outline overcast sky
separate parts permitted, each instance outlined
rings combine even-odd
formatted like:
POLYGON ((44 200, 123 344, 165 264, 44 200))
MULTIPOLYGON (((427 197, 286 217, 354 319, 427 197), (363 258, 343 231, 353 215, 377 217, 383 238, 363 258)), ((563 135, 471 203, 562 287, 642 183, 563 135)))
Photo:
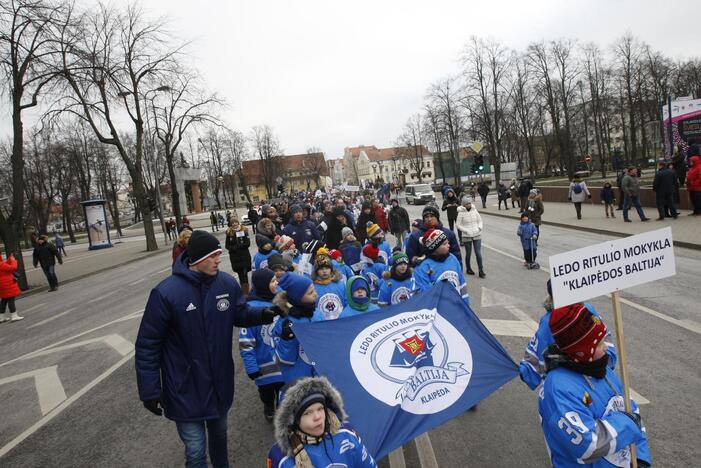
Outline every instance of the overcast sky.
MULTIPOLYGON (((514 49, 523 50, 530 41, 568 37, 607 46, 627 30, 666 54, 679 59, 699 55, 699 32, 694 16, 698 12, 699 0, 678 0, 674 2, 613 0, 581 1, 512 1, 384 0, 343 2, 324 0, 143 0, 144 8, 149 15, 169 17, 174 34, 193 41, 188 51, 210 90, 216 91, 230 103, 223 116, 232 127, 248 134, 252 125, 271 124, 287 154, 301 153, 311 146, 320 147, 330 158, 342 156, 344 146, 371 145, 392 146, 408 117, 422 108, 425 91, 433 81, 458 72, 458 53, 471 35, 495 37, 514 49)), ((8 107, 4 106, 0 127, 7 133, 9 129, 8 107)))

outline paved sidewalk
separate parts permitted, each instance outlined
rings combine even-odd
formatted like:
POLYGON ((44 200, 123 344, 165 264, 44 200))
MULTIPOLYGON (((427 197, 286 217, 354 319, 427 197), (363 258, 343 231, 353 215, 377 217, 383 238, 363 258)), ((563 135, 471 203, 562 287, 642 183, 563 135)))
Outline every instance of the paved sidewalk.
MULTIPOLYGON (((544 202, 545 210, 541 221, 545 225, 551 225, 597 233, 623 237, 650 231, 671 225, 675 246, 701 250, 701 216, 687 216, 691 212, 687 210, 681 210, 678 219, 666 219, 662 221, 656 221, 658 214, 657 210, 649 208, 643 209, 651 221, 641 222, 634 208, 629 212, 631 223, 624 223, 622 211, 615 211, 615 219, 605 217, 603 205, 595 203, 582 203, 582 220, 577 219, 573 203, 566 203, 544 202)), ((518 219, 520 215, 520 209, 516 208, 498 210, 498 204, 496 196, 489 196, 487 202, 487 209, 482 209, 480 200, 476 201, 480 214, 506 217, 518 219)))

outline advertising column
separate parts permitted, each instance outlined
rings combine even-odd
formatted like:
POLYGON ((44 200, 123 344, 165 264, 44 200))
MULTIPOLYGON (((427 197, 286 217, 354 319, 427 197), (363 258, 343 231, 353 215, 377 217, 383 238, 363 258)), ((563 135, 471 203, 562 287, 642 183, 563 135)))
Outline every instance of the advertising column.
POLYGON ((106 201, 98 199, 80 202, 84 211, 85 221, 89 242, 89 250, 93 250, 113 247, 110 237, 109 230, 105 208, 106 201))

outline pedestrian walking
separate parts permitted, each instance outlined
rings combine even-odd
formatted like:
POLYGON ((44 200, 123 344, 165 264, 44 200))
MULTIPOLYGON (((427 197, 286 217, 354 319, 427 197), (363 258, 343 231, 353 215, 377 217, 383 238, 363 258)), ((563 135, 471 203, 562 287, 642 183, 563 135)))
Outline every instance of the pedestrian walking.
POLYGON ((63 257, 67 257, 67 254, 65 250, 65 244, 64 240, 58 231, 54 231, 54 244, 59 252, 63 257))
POLYGON ((614 209, 614 204, 616 203, 615 194, 611 184, 609 181, 605 181, 602 188, 600 192, 601 203, 604 204, 606 217, 607 218, 612 217, 610 218, 615 218, 614 209))
POLYGON ((37 244, 33 251, 33 264, 35 268, 40 265, 46 277, 50 287, 49 291, 56 291, 58 288, 58 280, 55 271, 56 260, 61 265, 63 262, 61 255, 53 244, 47 240, 49 238, 45 235, 40 235, 37 240, 37 244))
POLYGON ((479 275, 480 279, 486 276, 484 271, 481 250, 481 235, 483 228, 483 221, 476 207, 473 206, 472 201, 469 197, 463 197, 463 206, 458 208, 458 217, 456 225, 457 226, 461 241, 465 249, 465 260, 466 272, 469 276, 475 274, 471 267, 471 256, 474 249, 479 275))
POLYGON ((372 220, 372 224, 376 222, 376 218, 374 213, 370 202, 364 201, 361 206, 361 212, 358 218, 356 225, 356 237, 358 241, 362 244, 364 244, 367 235, 366 230, 367 222, 372 220))
POLYGON ((486 203, 488 194, 490 190, 489 187, 485 181, 482 181, 479 185, 477 191, 480 196, 482 204, 482 208, 485 209, 487 208, 486 203))
POLYGON ((516 208, 516 204, 520 208, 519 186, 519 182, 516 178, 512 178, 509 188, 512 208, 516 208))
POLYGON ((498 188, 498 210, 501 210, 502 201, 504 205, 506 211, 509 209, 508 204, 509 199, 511 195, 509 191, 503 182, 500 182, 498 188))
POLYGON ((661 161, 658 165, 658 170, 654 178, 652 188, 656 195, 656 204, 658 211, 658 221, 663 220, 668 215, 675 219, 679 216, 678 215, 674 199, 674 194, 677 177, 676 173, 669 167, 667 162, 661 161))
POLYGON ((622 187, 622 182, 628 171, 624 169, 624 170, 618 173, 616 181, 618 190, 618 205, 616 209, 618 211, 622 211, 625 199, 625 194, 622 187))
POLYGON ((341 396, 325 377, 302 378, 285 391, 285 396, 275 416, 275 445, 270 449, 266 465, 271 468, 302 468, 323 467, 376 468, 377 465, 357 434, 345 426, 347 418, 341 396))
POLYGON ((457 219, 457 211, 460 203, 453 189, 449 189, 446 191, 446 195, 442 204, 442 211, 446 211, 450 230, 453 231, 454 229, 455 220, 457 219))
POLYGON ((635 207, 641 221, 645 222, 649 220, 645 215, 640 203, 640 189, 639 180, 637 176, 637 168, 633 166, 628 167, 628 172, 622 179, 621 186, 625 196, 623 211, 624 222, 631 222, 628 216, 628 212, 631 206, 635 207))
POLYGON ((579 175, 575 175, 569 186, 568 199, 570 201, 574 204, 578 221, 582 219, 582 203, 586 200, 591 198, 591 194, 584 181, 582 181, 579 175))
POLYGON ((175 265, 177 258, 185 251, 188 242, 192 233, 192 229, 188 225, 184 225, 181 230, 177 240, 174 244, 172 250, 172 265, 175 265))
POLYGON ((391 200, 391 207, 388 218, 389 220, 390 231, 395 237, 397 241, 396 246, 402 248, 403 248, 404 240, 405 235, 410 231, 410 221, 408 213, 405 208, 400 206, 398 199, 395 198, 391 200))
POLYGON ((686 185, 693 208, 691 215, 701 215, 701 157, 698 155, 692 155, 689 159, 691 166, 687 174, 687 185, 686 185))
POLYGON ((185 226, 190 226, 190 221, 186 214, 184 215, 181 220, 182 225, 185 226))
POLYGON ((251 203, 247 203, 248 212, 247 214, 250 224, 251 222, 253 234, 256 234, 257 230, 257 224, 259 220, 259 216, 258 212, 251 203))
POLYGON ((0 251, 0 324, 9 321, 16 322, 25 318, 17 314, 15 299, 20 296, 21 292, 16 277, 16 271, 18 267, 18 263, 13 254, 9 253, 4 261, 0 251), (6 315, 6 309, 9 309, 9 316, 6 315))
POLYGON ((271 324, 278 313, 276 308, 250 308, 245 301, 239 286, 230 274, 219 271, 222 250, 218 241, 212 234, 199 230, 193 232, 186 249, 174 266, 172 275, 159 283, 151 292, 145 308, 135 344, 135 366, 139 398, 146 409, 158 416, 164 415, 175 422, 178 433, 185 447, 186 467, 207 467, 206 457, 208 448, 210 461, 214 467, 228 467, 227 422, 234 395, 234 363, 232 358, 233 328, 271 324))
POLYGON ((217 215, 213 210, 210 215, 210 221, 212 233, 213 232, 220 230, 218 226, 219 222, 217 215))
POLYGON ((556 344, 546 350, 544 357, 547 373, 538 401, 538 409, 548 451, 553 466, 588 466, 598 468, 617 466, 631 466, 631 452, 627 446, 635 444, 639 468, 652 466, 646 431, 642 423, 637 404, 631 399, 631 413, 624 411, 623 387, 615 370, 615 362, 610 362, 605 339, 607 332, 606 325, 583 304, 577 303, 552 310, 549 325, 556 344))
POLYGON ((242 225, 236 216, 229 219, 229 227, 226 232, 225 247, 229 253, 229 257, 232 270, 237 274, 242 291, 244 295, 248 295, 249 289, 248 273, 252 270, 252 262, 249 248, 251 244, 248 229, 242 225))
POLYGON ((544 205, 542 201, 542 194, 539 189, 534 188, 531 191, 528 198, 528 202, 527 209, 531 220, 536 227, 539 235, 540 236, 542 220, 542 216, 544 212, 544 205))
POLYGON ((375 215, 375 221, 383 231, 389 231, 389 225, 384 206, 381 202, 376 199, 372 201, 373 211, 375 215))
POLYGON ((519 180, 518 189, 518 193, 520 201, 519 203, 521 211, 525 211, 527 208, 527 201, 530 191, 533 187, 533 183, 529 180, 531 179, 523 178, 519 180))

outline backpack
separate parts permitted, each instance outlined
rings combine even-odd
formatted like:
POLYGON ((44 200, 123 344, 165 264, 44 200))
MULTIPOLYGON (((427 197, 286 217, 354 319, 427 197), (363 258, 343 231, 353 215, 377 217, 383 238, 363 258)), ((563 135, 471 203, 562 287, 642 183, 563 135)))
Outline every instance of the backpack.
POLYGON ((582 191, 582 187, 580 183, 575 183, 574 187, 573 188, 573 192, 576 194, 580 194, 582 191))

